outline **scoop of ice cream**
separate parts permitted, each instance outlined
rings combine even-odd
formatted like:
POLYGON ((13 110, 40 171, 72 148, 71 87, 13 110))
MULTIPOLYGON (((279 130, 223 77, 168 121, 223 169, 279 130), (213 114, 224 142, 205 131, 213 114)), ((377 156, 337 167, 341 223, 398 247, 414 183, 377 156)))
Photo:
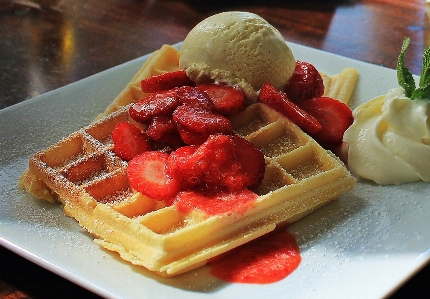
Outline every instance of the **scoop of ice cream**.
POLYGON ((372 180, 381 185, 392 184, 398 184, 422 180, 430 182, 430 101, 417 99, 411 100, 406 97, 403 88, 396 88, 389 91, 387 95, 378 97, 356 108, 353 112, 354 122, 344 135, 344 140, 348 145, 348 165, 352 171, 362 177, 372 180))
POLYGON ((234 11, 217 14, 210 17, 197 24, 189 33, 183 43, 180 53, 180 68, 185 69, 189 77, 197 83, 206 83, 212 80, 219 82, 224 82, 231 85, 238 84, 243 88, 248 98, 255 99, 258 91, 264 83, 269 82, 278 88, 282 88, 291 76, 294 70, 296 62, 291 50, 286 43, 279 31, 262 18, 255 14, 246 12, 238 12, 234 11))

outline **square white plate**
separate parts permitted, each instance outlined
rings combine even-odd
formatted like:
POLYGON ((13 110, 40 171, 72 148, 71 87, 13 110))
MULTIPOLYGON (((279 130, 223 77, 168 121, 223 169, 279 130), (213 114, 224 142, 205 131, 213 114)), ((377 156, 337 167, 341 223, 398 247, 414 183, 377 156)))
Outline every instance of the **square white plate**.
MULTIPOLYGON (((218 280, 210 275, 207 266, 178 277, 167 279, 158 277, 139 267, 130 265, 92 242, 92 237, 73 220, 64 215, 59 205, 34 199, 17 188, 17 180, 26 167, 28 158, 38 150, 43 149, 72 132, 86 125, 113 100, 149 56, 147 55, 77 82, 0 111, 0 245, 5 247, 55 273, 102 296, 114 298, 249 298, 322 298, 380 298, 390 293, 425 264, 430 258, 430 184, 418 183, 384 187, 365 182, 359 182, 354 190, 290 227, 290 231, 295 234, 301 250, 302 262, 297 270, 280 282, 264 285, 231 284, 218 280)), ((331 75, 339 72, 345 67, 351 66, 358 69, 360 76, 353 106, 360 104, 397 86, 396 72, 392 70, 353 60, 295 44, 289 43, 297 59, 313 63, 318 69, 331 75)))

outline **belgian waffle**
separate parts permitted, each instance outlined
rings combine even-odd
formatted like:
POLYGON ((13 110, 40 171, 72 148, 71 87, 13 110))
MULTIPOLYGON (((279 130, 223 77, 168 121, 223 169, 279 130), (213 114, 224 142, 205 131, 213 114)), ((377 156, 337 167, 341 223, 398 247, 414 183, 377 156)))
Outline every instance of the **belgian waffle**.
MULTIPOLYGON (((353 188, 355 181, 341 161, 330 152, 325 150, 287 118, 261 103, 248 106, 245 111, 230 118, 235 132, 255 144, 265 154, 266 166, 264 179, 257 191, 258 197, 255 205, 242 214, 231 213, 209 216, 198 210, 183 215, 175 206, 167 206, 161 201, 154 200, 132 190, 129 186, 126 174, 127 163, 114 154, 111 133, 116 124, 122 121, 133 122, 128 115, 129 105, 120 107, 133 100, 128 96, 126 100, 114 101, 112 112, 33 156, 29 162, 29 168, 20 179, 20 186, 37 197, 61 202, 65 213, 77 220, 79 224, 95 236, 95 242, 105 248, 119 253, 123 259, 146 268, 162 276, 172 276, 201 266, 211 258, 274 230, 277 225, 294 222, 353 188)), ((134 84, 130 84, 122 94, 128 94, 140 79, 135 76, 134 84)))
POLYGON ((256 192, 259 196, 255 205, 243 214, 228 213, 209 217, 197 210, 187 215, 182 214, 173 206, 165 207, 162 202, 158 202, 130 189, 126 176, 127 163, 114 154, 110 136, 115 124, 121 121, 130 121, 126 107, 74 133, 30 159, 29 170, 57 194, 66 214, 74 218, 97 238, 95 242, 106 248, 118 252, 122 258, 134 264, 143 266, 162 275, 170 276, 192 269, 203 264, 209 259, 271 231, 281 222, 294 222, 354 187, 355 180, 336 157, 322 148, 312 139, 286 118, 263 104, 258 103, 250 106, 242 113, 234 116, 231 120, 235 131, 253 143, 262 150, 266 158, 266 168, 264 180, 256 192))

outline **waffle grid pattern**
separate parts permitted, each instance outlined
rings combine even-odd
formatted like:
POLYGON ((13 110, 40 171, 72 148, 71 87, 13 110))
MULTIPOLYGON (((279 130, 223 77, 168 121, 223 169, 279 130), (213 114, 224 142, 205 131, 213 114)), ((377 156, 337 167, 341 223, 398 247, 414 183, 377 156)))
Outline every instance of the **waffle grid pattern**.
POLYGON ((242 113, 231 118, 234 130, 260 148, 266 156, 266 170, 263 182, 256 192, 259 196, 255 205, 243 214, 230 213, 209 217, 198 211, 183 216, 174 206, 166 207, 163 202, 153 200, 130 189, 126 175, 127 163, 114 154, 111 133, 116 124, 121 121, 130 121, 127 106, 72 134, 31 158, 29 172, 41 180, 54 192, 57 199, 62 202, 65 213, 72 217, 97 238, 96 242, 107 249, 118 252, 122 258, 134 264, 142 266, 163 276, 172 276, 203 265, 211 258, 271 231, 280 223, 291 223, 301 218, 345 192, 353 188, 355 181, 343 165, 335 156, 321 148, 317 143, 286 118, 263 104, 253 104, 242 113))

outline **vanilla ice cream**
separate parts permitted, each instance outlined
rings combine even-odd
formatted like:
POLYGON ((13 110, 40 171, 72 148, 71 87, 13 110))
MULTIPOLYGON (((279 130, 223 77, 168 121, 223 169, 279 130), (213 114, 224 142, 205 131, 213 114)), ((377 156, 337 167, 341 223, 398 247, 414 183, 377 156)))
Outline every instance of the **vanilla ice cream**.
POLYGON ((422 180, 430 183, 430 101, 419 99, 412 100, 406 97, 403 88, 396 88, 389 91, 387 95, 378 97, 356 108, 353 112, 354 122, 344 135, 344 140, 348 145, 348 165, 350 169, 361 177, 372 180, 381 185, 406 183, 422 180))
POLYGON ((206 83, 211 80, 218 82, 224 82, 231 85, 238 84, 244 89, 248 99, 255 100, 257 96, 257 91, 268 81, 281 90, 293 73, 295 66, 295 58, 279 31, 262 18, 252 13, 235 11, 217 14, 210 17, 197 24, 189 33, 183 43, 180 53, 180 68, 186 70, 188 76, 197 83, 206 83))

